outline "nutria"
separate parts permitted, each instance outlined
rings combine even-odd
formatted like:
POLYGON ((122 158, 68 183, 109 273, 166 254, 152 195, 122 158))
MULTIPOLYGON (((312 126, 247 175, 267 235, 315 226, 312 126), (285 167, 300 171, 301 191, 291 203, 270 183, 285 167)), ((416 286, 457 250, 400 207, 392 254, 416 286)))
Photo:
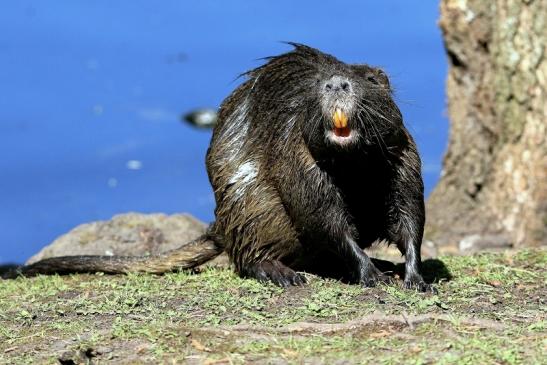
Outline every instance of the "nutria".
POLYGON ((110 273, 143 272, 159 273, 193 267, 207 261, 225 250, 239 275, 286 286, 306 283, 302 271, 338 278, 370 287, 390 279, 378 270, 363 250, 379 240, 394 243, 406 258, 404 286, 422 291, 435 290, 422 279, 420 251, 425 217, 420 160, 415 143, 403 123, 402 116, 394 101, 387 75, 380 69, 364 64, 346 64, 329 55, 304 45, 292 43, 294 50, 268 59, 265 64, 246 73, 247 80, 222 103, 206 159, 206 166, 216 199, 215 219, 204 236, 178 249, 157 256, 135 257, 78 256, 49 258, 19 269, 21 274, 84 272, 100 271, 110 273))

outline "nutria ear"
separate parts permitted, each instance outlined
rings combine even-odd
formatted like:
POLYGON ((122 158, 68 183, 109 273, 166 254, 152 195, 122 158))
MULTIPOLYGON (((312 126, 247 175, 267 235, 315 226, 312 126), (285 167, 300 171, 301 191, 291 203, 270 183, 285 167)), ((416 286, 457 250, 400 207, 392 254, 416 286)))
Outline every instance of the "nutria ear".
POLYGON ((389 79, 387 75, 383 70, 379 68, 374 68, 376 69, 373 69, 377 79, 379 83, 389 89, 390 88, 390 84, 389 79))
POLYGON ((367 82, 377 85, 379 85, 389 90, 391 89, 389 80, 387 75, 382 69, 369 66, 365 64, 358 64, 352 66, 356 73, 361 77, 367 82))

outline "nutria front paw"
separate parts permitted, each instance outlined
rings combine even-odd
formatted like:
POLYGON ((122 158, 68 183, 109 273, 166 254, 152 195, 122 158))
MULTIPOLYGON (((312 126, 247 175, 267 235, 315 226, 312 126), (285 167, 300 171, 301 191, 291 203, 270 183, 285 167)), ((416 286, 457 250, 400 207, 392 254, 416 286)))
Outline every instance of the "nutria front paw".
POLYGON ((375 287, 379 283, 388 284, 392 284, 393 282, 392 278, 386 275, 373 266, 372 268, 362 273, 359 281, 362 286, 367 287, 375 287))
POLYGON ((438 292, 436 288, 431 284, 426 283, 420 275, 408 275, 405 279, 403 284, 405 289, 413 289, 419 292, 429 292, 434 294, 438 294, 438 292))
POLYGON ((277 285, 285 288, 291 286, 299 286, 303 285, 307 282, 305 277, 301 274, 296 272, 283 264, 279 261, 275 260, 267 260, 255 264, 246 269, 243 273, 243 277, 251 277, 263 282, 272 282, 277 285))

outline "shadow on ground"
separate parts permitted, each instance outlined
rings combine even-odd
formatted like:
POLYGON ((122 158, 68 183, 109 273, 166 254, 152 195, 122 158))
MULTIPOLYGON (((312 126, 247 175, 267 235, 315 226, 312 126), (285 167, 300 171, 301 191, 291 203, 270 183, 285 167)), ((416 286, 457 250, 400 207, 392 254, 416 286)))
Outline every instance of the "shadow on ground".
MULTIPOLYGON (((452 276, 444 262, 438 259, 427 259, 422 262, 422 274, 426 283, 437 283, 441 281, 448 281, 452 279, 452 276)), ((402 278, 404 277, 405 271, 404 263, 398 263, 396 264, 390 261, 372 258, 374 265, 381 271, 385 273, 391 273, 392 275, 396 275, 402 278)))

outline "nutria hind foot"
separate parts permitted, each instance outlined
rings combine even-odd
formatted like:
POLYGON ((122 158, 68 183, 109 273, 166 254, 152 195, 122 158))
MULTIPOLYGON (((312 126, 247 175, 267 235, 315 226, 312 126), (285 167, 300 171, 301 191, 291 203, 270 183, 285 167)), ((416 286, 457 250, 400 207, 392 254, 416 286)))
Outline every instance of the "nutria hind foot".
POLYGON ((290 286, 300 286, 306 284, 307 280, 302 274, 296 272, 277 260, 266 260, 253 264, 241 271, 241 276, 244 277, 257 279, 258 281, 265 282, 271 282, 281 287, 286 288, 290 286))

